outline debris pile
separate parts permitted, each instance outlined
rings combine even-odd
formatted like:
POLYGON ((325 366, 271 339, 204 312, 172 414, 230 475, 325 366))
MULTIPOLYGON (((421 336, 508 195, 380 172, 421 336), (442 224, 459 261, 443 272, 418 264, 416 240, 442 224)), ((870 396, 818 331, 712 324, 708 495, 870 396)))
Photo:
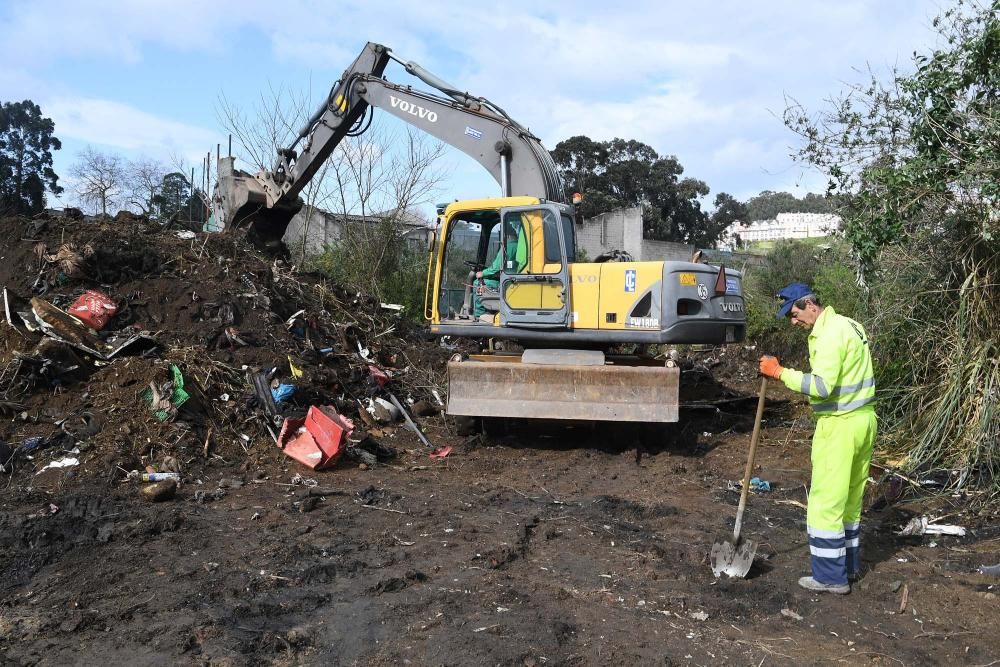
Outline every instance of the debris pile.
POLYGON ((206 234, 182 237, 146 220, 82 220, 60 219, 0 219, 0 279, 4 310, 0 317, 0 415, 7 417, 0 435, 0 467, 15 477, 71 464, 112 481, 165 470, 164 460, 185 466, 213 460, 234 463, 274 456, 281 444, 296 442, 295 452, 313 444, 309 467, 330 467, 343 456, 371 467, 395 454, 387 442, 399 420, 430 445, 411 414, 434 414, 442 404, 446 349, 425 341, 393 304, 383 304, 315 277, 299 275, 287 262, 260 254, 238 237, 206 234))

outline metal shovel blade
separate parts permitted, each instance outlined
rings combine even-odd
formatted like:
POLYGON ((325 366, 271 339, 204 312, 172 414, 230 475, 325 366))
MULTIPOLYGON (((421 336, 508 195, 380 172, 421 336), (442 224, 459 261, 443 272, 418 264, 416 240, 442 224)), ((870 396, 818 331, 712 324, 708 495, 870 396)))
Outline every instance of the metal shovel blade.
POLYGON ((751 540, 742 539, 735 545, 730 541, 717 542, 713 544, 710 554, 711 565, 714 575, 718 577, 725 574, 731 577, 745 578, 752 566, 757 548, 757 543, 751 540))
POLYGON ((731 577, 745 577, 751 568, 758 545, 753 541, 741 538, 741 529, 755 457, 756 448, 759 440, 761 422, 764 409, 767 383, 767 378, 763 377, 761 383, 755 420, 736 518, 732 542, 726 541, 714 543, 710 553, 710 560, 714 576, 719 577, 724 573, 731 577))

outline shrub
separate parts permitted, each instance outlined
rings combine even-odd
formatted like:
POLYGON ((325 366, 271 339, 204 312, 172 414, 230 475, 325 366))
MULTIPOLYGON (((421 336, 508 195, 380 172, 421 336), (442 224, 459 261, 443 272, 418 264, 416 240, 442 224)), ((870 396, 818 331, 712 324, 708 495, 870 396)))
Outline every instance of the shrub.
POLYGON ((318 273, 339 283, 364 292, 385 302, 404 305, 404 316, 416 322, 422 321, 427 264, 427 252, 425 248, 414 246, 399 234, 396 226, 386 221, 374 229, 347 234, 339 243, 328 246, 322 253, 308 257, 302 267, 306 271, 318 273))
POLYGON ((807 361, 807 333, 800 329, 791 327, 786 320, 779 320, 774 317, 778 304, 775 296, 781 288, 793 282, 804 282, 812 287, 824 305, 832 305, 837 312, 864 322, 864 314, 862 292, 857 283, 848 247, 839 240, 823 239, 821 243, 811 240, 782 241, 777 243, 762 265, 748 267, 744 277, 744 289, 747 302, 747 340, 758 346, 762 354, 773 354, 786 361, 800 364, 807 361))

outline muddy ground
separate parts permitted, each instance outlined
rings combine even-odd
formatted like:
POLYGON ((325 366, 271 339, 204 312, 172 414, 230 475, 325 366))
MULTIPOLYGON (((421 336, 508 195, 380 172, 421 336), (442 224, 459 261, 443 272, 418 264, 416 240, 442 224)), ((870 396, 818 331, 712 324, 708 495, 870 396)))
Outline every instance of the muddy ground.
MULTIPOLYGON (((197 420, 188 427, 156 423, 136 397, 157 362, 145 356, 100 367, 84 381, 18 395, 30 417, 11 412, 2 434, 9 443, 32 433, 83 394, 101 429, 59 443, 0 477, 0 656, 11 665, 114 664, 145 665, 525 665, 1000 664, 1000 640, 994 632, 999 580, 975 572, 1000 560, 1000 528, 995 515, 977 508, 976 497, 909 497, 906 485, 882 483, 869 492, 862 527, 864 575, 848 596, 815 595, 796 587, 797 577, 808 573, 808 549, 804 527, 810 424, 803 401, 781 388, 771 389, 755 474, 773 484, 770 492, 751 495, 743 533, 762 545, 747 580, 714 579, 707 560, 711 544, 730 536, 739 495, 728 483, 742 476, 756 401, 752 349, 708 351, 683 367, 681 423, 660 429, 639 429, 626 425, 516 423, 506 434, 462 436, 442 415, 420 420, 433 444, 454 446, 445 459, 432 459, 413 434, 401 428, 378 437, 398 455, 375 466, 346 457, 332 470, 313 472, 282 455, 239 400, 215 406, 234 414, 206 456, 197 420), (125 469, 163 459, 165 452, 179 461, 184 479, 174 499, 156 503, 145 500, 125 469), (969 527, 967 536, 900 537, 894 532, 918 514, 969 527), (78 466, 37 471, 67 453, 59 447, 81 449, 78 466), (232 436, 241 426, 252 435, 248 441, 232 436)), ((299 345, 283 333, 267 344, 222 352, 228 364, 267 363, 275 345, 299 345)), ((161 293, 182 295, 196 279, 174 274, 161 293)), ((175 334, 176 349, 187 349, 200 339, 175 334)), ((335 394, 327 377, 309 391, 335 394)), ((131 275, 118 292, 140 290, 131 275)), ((206 379, 204 390, 212 402, 218 388, 206 379)), ((166 351, 171 361, 196 354, 166 351)), ((166 308, 164 295, 147 301, 166 308)))

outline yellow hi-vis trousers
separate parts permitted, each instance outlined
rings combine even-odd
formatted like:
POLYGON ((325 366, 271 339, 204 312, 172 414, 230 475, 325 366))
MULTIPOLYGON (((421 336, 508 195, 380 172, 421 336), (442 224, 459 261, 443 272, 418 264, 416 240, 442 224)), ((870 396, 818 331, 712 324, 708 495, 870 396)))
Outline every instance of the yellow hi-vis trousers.
POLYGON ((860 570, 860 520, 863 497, 877 427, 874 407, 866 406, 845 414, 822 416, 818 418, 812 442, 812 474, 807 513, 807 522, 813 578, 818 582, 834 585, 846 584, 849 576, 860 570))

